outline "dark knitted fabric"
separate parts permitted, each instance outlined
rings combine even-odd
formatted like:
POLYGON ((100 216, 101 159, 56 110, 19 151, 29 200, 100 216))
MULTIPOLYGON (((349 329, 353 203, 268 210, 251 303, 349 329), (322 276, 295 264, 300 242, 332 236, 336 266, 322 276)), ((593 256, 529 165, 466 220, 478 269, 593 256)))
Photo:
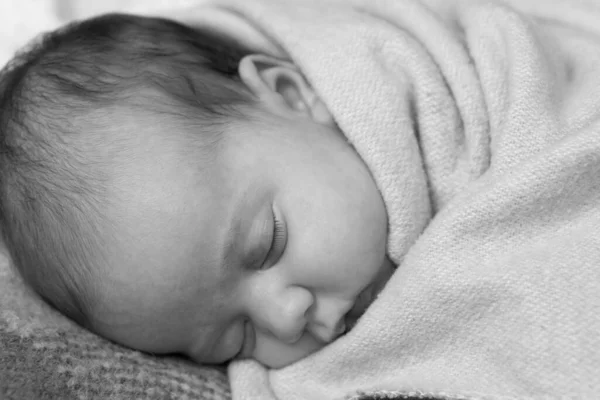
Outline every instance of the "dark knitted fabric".
POLYGON ((141 397, 148 399, 209 399, 222 400, 230 398, 225 372, 210 368, 197 366, 178 359, 153 357, 125 349, 85 333, 75 335, 67 333, 47 335, 41 333, 35 334, 28 338, 22 338, 15 334, 7 332, 4 324, 0 328, 0 391, 2 399, 129 399, 141 397))
POLYGON ((225 373, 216 369, 197 366, 179 359, 153 357, 125 349, 86 333, 60 333, 47 335, 40 332, 26 338, 7 332, 4 320, 0 326, 0 396, 3 400, 42 399, 206 399, 223 400, 231 398, 225 373))

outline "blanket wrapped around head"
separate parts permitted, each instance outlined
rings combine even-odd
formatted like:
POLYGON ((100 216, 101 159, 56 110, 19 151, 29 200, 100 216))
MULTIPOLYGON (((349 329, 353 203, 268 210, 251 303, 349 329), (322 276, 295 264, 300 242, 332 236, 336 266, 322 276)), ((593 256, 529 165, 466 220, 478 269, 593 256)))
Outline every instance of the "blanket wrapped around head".
MULTIPOLYGON (((308 358, 280 370, 266 370, 253 361, 236 362, 229 367, 234 399, 342 399, 365 391, 400 397, 413 394, 441 398, 505 399, 544 398, 596 398, 600 392, 600 71, 600 4, 582 1, 514 1, 513 5, 498 1, 334 0, 217 0, 213 6, 242 18, 271 45, 265 51, 294 60, 329 107, 343 132, 369 167, 383 195, 390 219, 389 254, 399 267, 383 291, 351 332, 308 358)), ((197 7, 188 20, 203 12, 197 7)))

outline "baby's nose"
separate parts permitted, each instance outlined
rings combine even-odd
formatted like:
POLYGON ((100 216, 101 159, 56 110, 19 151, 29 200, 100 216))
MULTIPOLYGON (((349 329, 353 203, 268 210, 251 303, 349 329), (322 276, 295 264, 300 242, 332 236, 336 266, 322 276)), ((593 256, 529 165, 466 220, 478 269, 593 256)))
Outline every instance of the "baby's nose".
POLYGON ((307 314, 313 303, 313 296, 309 291, 303 288, 291 288, 283 295, 277 298, 275 302, 266 305, 264 324, 269 331, 280 340, 287 343, 293 343, 300 339, 305 329, 307 321, 307 314))

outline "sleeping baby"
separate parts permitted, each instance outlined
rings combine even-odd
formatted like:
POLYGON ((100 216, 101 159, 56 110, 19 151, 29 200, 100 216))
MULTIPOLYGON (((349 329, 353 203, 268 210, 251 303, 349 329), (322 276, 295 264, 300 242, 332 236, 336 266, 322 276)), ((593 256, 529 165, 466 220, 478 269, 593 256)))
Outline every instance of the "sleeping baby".
POLYGON ((210 30, 193 29, 162 19, 112 14, 77 23, 52 33, 23 55, 2 78, 1 227, 15 266, 29 285, 55 308, 92 331, 130 347, 157 354, 182 353, 201 363, 222 363, 239 358, 254 358, 271 367, 280 367, 313 352, 345 333, 358 319, 392 273, 392 264, 386 256, 387 218, 383 200, 368 169, 337 127, 328 109, 292 62, 258 53, 210 30))
POLYGON ((374 397, 457 399, 596 398, 600 388, 600 139, 600 9, 596 1, 580 0, 251 0, 206 0, 179 13, 141 16, 111 14, 76 23, 51 34, 17 58, 2 75, 0 93, 0 226, 17 271, 42 298, 85 328, 122 345, 154 354, 183 354, 200 363, 227 364, 234 399, 341 399, 377 391, 374 397))

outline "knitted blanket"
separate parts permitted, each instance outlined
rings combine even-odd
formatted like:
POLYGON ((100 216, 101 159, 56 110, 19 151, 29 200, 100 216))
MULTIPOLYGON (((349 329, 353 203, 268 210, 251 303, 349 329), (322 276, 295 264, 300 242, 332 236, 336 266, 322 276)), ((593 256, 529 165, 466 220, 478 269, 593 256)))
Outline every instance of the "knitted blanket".
MULTIPOLYGON (((418 393, 446 399, 598 398, 600 383, 600 3, 591 1, 551 1, 515 0, 512 5, 501 1, 379 0, 215 0, 215 5, 245 20, 271 44, 266 50, 291 59, 299 66, 327 104, 344 133, 368 165, 384 197, 390 218, 389 255, 400 266, 376 301, 351 332, 315 354, 282 370, 267 370, 254 361, 235 362, 229 369, 234 399, 340 399, 366 391, 392 397, 418 393)), ((211 14, 199 7, 186 14, 211 14)))

